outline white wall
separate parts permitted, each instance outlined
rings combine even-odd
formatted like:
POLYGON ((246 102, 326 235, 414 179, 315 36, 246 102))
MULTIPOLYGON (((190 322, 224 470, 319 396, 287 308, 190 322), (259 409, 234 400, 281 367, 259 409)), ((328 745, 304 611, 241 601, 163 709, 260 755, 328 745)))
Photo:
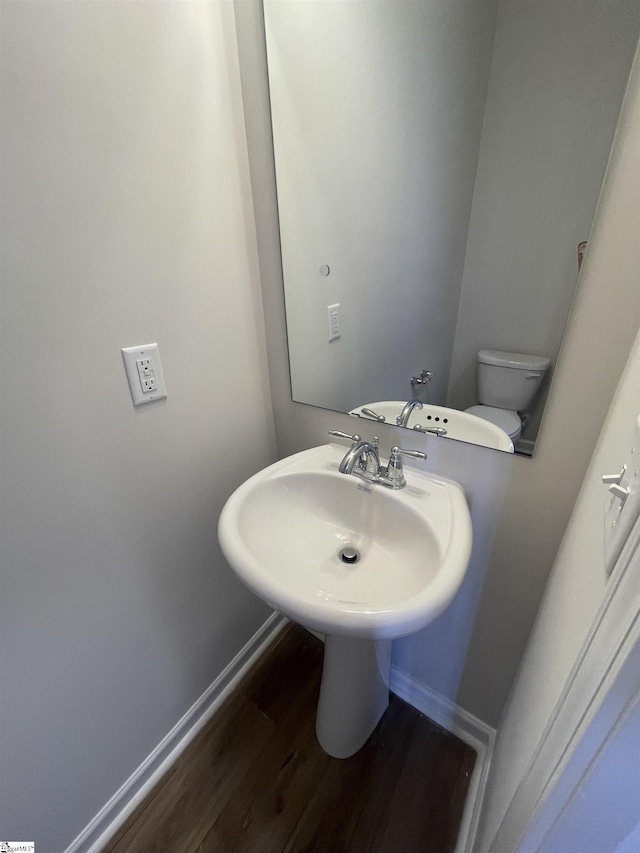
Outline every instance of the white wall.
POLYGON ((265 10, 284 275, 287 286, 288 328, 294 399, 344 411, 373 400, 410 398, 410 377, 424 368, 437 372, 428 390, 431 402, 445 402, 492 48, 496 6, 495 1, 428 0, 418 3, 303 2, 299 0, 267 0, 265 10), (327 305, 341 304, 342 334, 340 340, 328 341, 327 305), (318 273, 322 264, 331 266, 328 278, 318 273))
MULTIPOLYGON (((634 433, 634 424, 640 412, 640 334, 618 388, 556 559, 519 673, 499 728, 484 805, 482 842, 478 848, 496 853, 510 853, 512 845, 492 841, 512 799, 531 762, 605 596, 608 585, 614 582, 614 575, 609 581, 605 572, 604 514, 606 490, 601 481, 602 474, 618 471, 629 455, 634 433)), ((618 273, 637 276, 639 264, 627 256, 627 263, 617 267, 618 273)), ((640 177, 640 157, 632 155, 636 164, 626 173, 637 190, 640 177)), ((636 565, 635 591, 640 594, 640 566, 636 565)), ((611 256, 621 248, 613 238, 609 244, 611 256)), ((620 638, 604 633, 613 649, 620 638)), ((640 131, 640 108, 636 127, 640 131)), ((639 730, 635 729, 635 742, 637 746, 639 730)), ((577 713, 584 714, 584 708, 577 706, 577 713)), ((552 849, 563 849, 559 844, 552 849)), ((513 835, 513 826, 507 834, 513 835)))
POLYGON ((235 486, 274 458, 274 440, 259 292, 247 248, 243 182, 247 176, 238 84, 232 6, 222 3, 20 3, 2 3, 2 593, 1 742, 3 837, 35 840, 37 851, 61 851, 99 810, 265 620, 270 611, 236 580, 218 550, 216 531, 219 510, 235 486), (167 402, 134 412, 119 347, 159 341, 169 395, 167 402))
MULTIPOLYGON (((426 469, 456 478, 465 488, 472 505, 474 548, 467 581, 452 607, 428 629, 396 644, 394 662, 422 683, 456 699, 465 708, 492 725, 496 725, 515 674, 555 555, 589 460, 640 321, 640 307, 635 283, 615 274, 616 264, 603 276, 598 245, 612 228, 629 252, 635 245, 638 228, 637 207, 617 212, 615 205, 619 188, 615 171, 621 151, 637 143, 624 126, 613 161, 613 176, 606 182, 593 231, 591 248, 569 323, 534 460, 442 439, 412 436, 411 446, 428 450, 426 469), (593 357, 596 340, 599 358, 593 357)), ((328 428, 351 429, 348 417, 291 402, 288 372, 273 167, 269 144, 270 136, 265 65, 258 4, 246 1, 236 8, 244 101, 266 322, 272 394, 280 456, 326 441, 328 428)), ((394 440, 407 446, 406 432, 379 426, 384 450, 394 440)))
POLYGON ((538 0, 529 3, 500 0, 498 10, 494 48, 470 223, 447 404, 464 409, 476 402, 476 355, 483 348, 548 355, 555 362, 578 275, 577 245, 588 238, 640 29, 640 5, 634 0, 538 0))
MULTIPOLYGON (((619 470, 627 455, 634 421, 640 411, 640 345, 638 341, 618 389, 562 542, 515 686, 499 728, 485 805, 483 849, 488 849, 551 714, 605 592, 604 553, 604 494, 600 475, 619 470)), ((609 283, 613 279, 630 290, 637 304, 639 300, 640 256, 637 243, 640 221, 640 145, 640 62, 637 56, 598 216, 598 223, 582 287, 590 280, 598 283, 601 294, 599 304, 603 307, 610 298, 609 283)))

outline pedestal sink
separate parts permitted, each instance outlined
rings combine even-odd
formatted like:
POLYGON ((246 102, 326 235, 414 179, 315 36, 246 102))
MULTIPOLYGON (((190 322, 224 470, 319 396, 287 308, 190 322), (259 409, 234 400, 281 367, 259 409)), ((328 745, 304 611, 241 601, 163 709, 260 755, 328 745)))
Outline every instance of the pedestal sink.
POLYGON ((343 758, 355 753, 367 740, 388 705, 391 641, 423 628, 446 608, 460 587, 467 568, 472 540, 470 516, 463 490, 453 482, 412 469, 405 469, 407 486, 395 491, 337 472, 345 449, 332 444, 306 450, 268 467, 245 482, 230 497, 221 514, 218 531, 221 547, 232 568, 250 589, 277 610, 302 625, 326 635, 324 664, 316 727, 319 742, 330 755, 343 758))

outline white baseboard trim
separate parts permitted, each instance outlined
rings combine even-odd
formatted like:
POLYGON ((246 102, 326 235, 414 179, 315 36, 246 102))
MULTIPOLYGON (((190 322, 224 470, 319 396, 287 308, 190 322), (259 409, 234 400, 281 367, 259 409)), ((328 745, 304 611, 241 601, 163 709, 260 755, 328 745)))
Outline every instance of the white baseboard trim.
POLYGON ((452 733, 471 746, 477 752, 477 758, 470 783, 455 853, 472 853, 476 836, 496 734, 495 730, 451 701, 417 682, 410 676, 393 666, 391 670, 390 688, 392 692, 436 723, 452 733))
POLYGON ((236 686, 247 671, 288 623, 286 618, 274 612, 234 658, 149 755, 69 846, 64 853, 99 853, 132 813, 164 775, 236 686))

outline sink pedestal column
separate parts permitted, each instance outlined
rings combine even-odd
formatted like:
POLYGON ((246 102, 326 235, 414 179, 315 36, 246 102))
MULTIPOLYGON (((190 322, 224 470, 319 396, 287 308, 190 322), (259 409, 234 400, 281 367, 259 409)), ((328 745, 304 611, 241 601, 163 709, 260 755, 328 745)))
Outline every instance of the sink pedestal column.
POLYGON ((346 758, 357 752, 364 744, 372 733, 388 705, 391 652, 391 640, 370 640, 337 635, 326 635, 323 670, 316 722, 316 732, 320 745, 330 755, 337 758, 346 758))

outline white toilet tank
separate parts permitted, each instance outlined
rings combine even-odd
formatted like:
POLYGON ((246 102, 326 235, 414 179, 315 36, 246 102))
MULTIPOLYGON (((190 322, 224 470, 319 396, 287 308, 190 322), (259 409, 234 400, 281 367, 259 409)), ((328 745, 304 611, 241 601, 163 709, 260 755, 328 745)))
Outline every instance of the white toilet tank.
POLYGON ((532 401, 550 364, 550 358, 517 353, 488 350, 481 350, 478 354, 477 374, 478 396, 480 404, 515 411, 524 411, 532 401))

